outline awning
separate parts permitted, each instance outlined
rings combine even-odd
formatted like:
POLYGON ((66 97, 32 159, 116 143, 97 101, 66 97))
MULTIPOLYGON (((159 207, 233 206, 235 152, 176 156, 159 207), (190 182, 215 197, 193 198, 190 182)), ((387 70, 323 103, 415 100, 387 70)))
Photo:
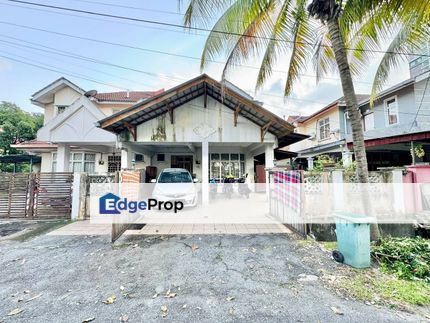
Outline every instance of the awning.
POLYGON ((222 84, 204 74, 200 76, 175 87, 151 98, 145 101, 123 110, 99 121, 98 126, 104 129, 118 134, 126 129, 130 131, 131 128, 167 113, 171 113, 176 108, 202 95, 209 96, 234 111, 235 115, 244 117, 261 127, 262 131, 270 132, 283 142, 281 147, 291 144, 306 138, 307 136, 294 133, 294 126, 266 109, 253 99, 230 84, 222 84))
POLYGON ((41 158, 40 156, 21 154, 16 154, 14 155, 10 155, 0 156, 0 163, 12 163, 16 164, 21 163, 29 163, 36 164, 41 162, 41 158))

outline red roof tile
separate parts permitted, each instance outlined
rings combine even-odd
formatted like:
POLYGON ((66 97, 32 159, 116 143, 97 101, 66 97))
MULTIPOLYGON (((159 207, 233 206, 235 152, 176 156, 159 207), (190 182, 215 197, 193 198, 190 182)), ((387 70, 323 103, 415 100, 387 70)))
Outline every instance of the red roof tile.
POLYGON ((19 143, 11 145, 11 147, 19 149, 50 149, 57 148, 57 145, 45 141, 31 140, 30 141, 26 141, 19 143))
POLYGON ((122 102, 137 102, 143 99, 147 99, 154 96, 158 95, 164 92, 164 89, 161 89, 157 91, 128 91, 130 92, 125 91, 117 92, 99 93, 95 94, 94 98, 101 102, 105 101, 122 102))

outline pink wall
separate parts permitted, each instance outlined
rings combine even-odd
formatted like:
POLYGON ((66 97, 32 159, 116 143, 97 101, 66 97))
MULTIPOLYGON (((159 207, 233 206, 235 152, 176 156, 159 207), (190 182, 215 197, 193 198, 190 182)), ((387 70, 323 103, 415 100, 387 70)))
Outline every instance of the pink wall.
MULTIPOLYGON (((414 165, 412 166, 407 166, 407 174, 403 176, 403 182, 407 184, 420 183, 430 183, 430 165, 414 165)), ((406 204, 409 211, 413 211, 417 212, 422 211, 422 207, 421 188, 417 185, 406 185, 405 188, 406 204)))

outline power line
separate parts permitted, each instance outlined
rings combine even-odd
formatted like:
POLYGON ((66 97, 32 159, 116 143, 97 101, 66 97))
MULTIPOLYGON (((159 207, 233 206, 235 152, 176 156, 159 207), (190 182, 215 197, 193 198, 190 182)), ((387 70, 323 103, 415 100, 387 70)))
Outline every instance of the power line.
MULTIPOLYGON (((294 44, 309 45, 313 46, 313 43, 304 41, 292 41, 284 39, 251 35, 245 35, 238 33, 224 31, 214 30, 198 27, 186 26, 168 22, 151 20, 111 14, 65 7, 32 2, 20 0, 5 0, 9 2, 25 4, 27 5, 41 7, 86 14, 111 18, 138 22, 165 26, 178 28, 192 30, 208 32, 226 35, 229 35, 241 37, 245 36, 249 38, 261 39, 275 41, 284 42, 294 44)), ((401 52, 392 51, 374 50, 359 48, 344 48, 347 50, 365 52, 400 55, 423 57, 430 57, 430 55, 424 54, 401 52)), ((324 47, 332 47, 328 45, 320 45, 324 47)))
MULTIPOLYGON (((182 58, 187 59, 200 61, 200 58, 186 55, 172 53, 164 51, 157 50, 140 47, 126 44, 107 41, 65 33, 48 30, 31 26, 12 23, 4 21, 0 21, 0 24, 3 24, 25 29, 33 30, 41 32, 48 33, 71 38, 77 39, 109 45, 114 46, 127 48, 146 52, 163 55, 182 58)), ((260 68, 255 66, 239 64, 234 64, 237 66, 250 69, 259 70, 260 68)), ((219 64, 225 65, 226 62, 208 59, 209 62, 219 64)), ((288 71, 274 69, 273 72, 285 74, 288 71)), ((339 81, 339 78, 325 77, 319 77, 322 79, 326 79, 339 81)), ((303 74, 298 74, 304 77, 315 78, 315 75, 303 74)), ((353 81, 356 83, 368 84, 371 85, 371 82, 357 81, 353 81)))
POLYGON ((161 74, 153 73, 134 68, 128 67, 94 58, 77 54, 72 52, 57 49, 52 47, 41 45, 36 43, 23 40, 18 38, 0 34, 0 38, 1 37, 17 40, 26 43, 35 45, 40 47, 50 49, 46 50, 39 48, 35 47, 16 43, 4 40, 0 40, 0 42, 20 47, 33 49, 39 51, 72 58, 86 61, 118 68, 131 71, 140 73, 157 78, 165 78, 170 80, 181 81, 181 82, 185 80, 184 78, 178 78, 165 75, 161 74))
POLYGON ((74 73, 68 72, 64 72, 60 70, 59 70, 55 67, 50 66, 46 64, 40 65, 27 62, 7 56, 3 55, 0 55, 0 57, 4 58, 8 60, 13 61, 27 65, 35 67, 40 69, 47 70, 52 72, 59 73, 73 77, 80 79, 81 79, 95 83, 123 90, 128 90, 125 88, 121 87, 104 82, 96 80, 81 74, 79 75, 74 73), (45 66, 42 65, 47 65, 45 66))

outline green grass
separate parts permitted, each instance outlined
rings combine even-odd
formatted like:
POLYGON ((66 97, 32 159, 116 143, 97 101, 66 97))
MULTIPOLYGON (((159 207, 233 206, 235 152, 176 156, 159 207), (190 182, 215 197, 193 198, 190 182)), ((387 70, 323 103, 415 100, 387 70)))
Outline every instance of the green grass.
POLYGON ((349 274, 338 277, 330 283, 334 288, 354 298, 364 301, 373 302, 377 304, 402 305, 430 305, 430 284, 423 281, 413 281, 401 280, 394 276, 381 273, 374 270, 355 270, 351 269, 349 274))
POLYGON ((335 241, 331 241, 333 242, 318 242, 327 250, 332 251, 336 249, 337 247, 337 242, 335 241))

